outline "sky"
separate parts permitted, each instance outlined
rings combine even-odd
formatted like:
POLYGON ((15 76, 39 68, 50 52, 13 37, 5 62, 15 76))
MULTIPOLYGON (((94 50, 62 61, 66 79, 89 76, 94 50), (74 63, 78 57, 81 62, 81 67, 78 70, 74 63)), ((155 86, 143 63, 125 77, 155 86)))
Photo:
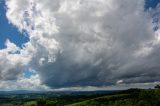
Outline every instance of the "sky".
POLYGON ((90 0, 47 0, 39 2, 38 0, 0 0, 0 90, 112 90, 134 88, 153 88, 156 84, 160 84, 160 53, 160 28, 159 30, 160 22, 159 23, 160 16, 160 0, 90 0))
POLYGON ((1 37, 0 42, 0 47, 1 49, 5 48, 5 45, 4 45, 7 38, 11 40, 13 42, 18 46, 21 47, 21 43, 22 44, 28 41, 29 39, 21 33, 19 32, 17 28, 13 25, 9 23, 6 17, 6 12, 5 1, 3 0, 1 0, 0 5, 0 29, 1 29, 0 33, 1 37))

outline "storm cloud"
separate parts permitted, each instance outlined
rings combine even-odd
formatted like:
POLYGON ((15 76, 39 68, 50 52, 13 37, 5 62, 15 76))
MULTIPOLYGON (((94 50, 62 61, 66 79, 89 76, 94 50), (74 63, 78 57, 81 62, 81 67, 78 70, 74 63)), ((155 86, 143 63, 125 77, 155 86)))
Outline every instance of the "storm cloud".
MULTIPOLYGON (((15 71, 21 72, 25 66, 35 70, 40 77, 41 83, 53 88, 77 87, 94 86, 98 87, 103 86, 112 86, 118 84, 150 83, 159 82, 160 73, 159 69, 160 69, 160 29, 154 30, 155 26, 159 26, 159 23, 153 22, 153 16, 158 13, 159 5, 156 9, 144 10, 145 0, 47 0, 43 1, 33 0, 6 0, 7 13, 6 14, 9 22, 16 26, 20 31, 28 33, 30 41, 23 45, 23 48, 18 48, 19 53, 16 53, 17 57, 15 58, 24 58, 20 60, 21 65, 13 64, 12 72, 11 70, 2 68, 1 74, 6 69, 10 73, 9 75, 15 74, 14 68, 20 67, 21 68, 15 71), (28 55, 27 60, 22 60, 28 55)), ((5 50, 0 50, 0 56, 3 51, 8 49, 8 46, 5 50)), ((16 54, 10 53, 11 57, 16 54)), ((159 19, 158 15, 154 18, 159 19)), ((6 66, 10 63, 4 63, 6 66)), ((8 59, 11 64, 12 60, 8 59)), ((0 79, 3 79, 0 75, 0 79)), ((6 75, 6 79, 9 79, 6 75)))

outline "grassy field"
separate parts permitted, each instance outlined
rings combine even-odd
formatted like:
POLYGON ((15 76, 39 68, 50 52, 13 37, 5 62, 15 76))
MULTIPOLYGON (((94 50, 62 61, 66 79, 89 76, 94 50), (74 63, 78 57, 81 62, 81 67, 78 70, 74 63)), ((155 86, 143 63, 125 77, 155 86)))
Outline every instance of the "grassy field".
POLYGON ((72 104, 66 105, 67 106, 87 106, 85 105, 90 106, 96 106, 104 104, 103 105, 105 106, 107 104, 108 105, 110 101, 117 99, 119 100, 122 99, 120 100, 124 99, 122 100, 127 99, 129 99, 131 95, 127 94, 119 94, 119 95, 105 96, 92 99, 80 102, 72 104))
POLYGON ((31 102, 27 102, 22 105, 24 106, 36 106, 37 105, 36 101, 29 101, 31 102))

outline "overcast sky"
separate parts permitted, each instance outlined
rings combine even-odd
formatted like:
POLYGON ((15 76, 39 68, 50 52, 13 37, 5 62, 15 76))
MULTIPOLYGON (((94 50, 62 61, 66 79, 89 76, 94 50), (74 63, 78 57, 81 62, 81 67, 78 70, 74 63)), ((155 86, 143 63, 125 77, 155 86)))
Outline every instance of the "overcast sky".
POLYGON ((125 89, 134 87, 145 88, 152 88, 160 82, 160 28, 159 30, 160 22, 159 23, 160 15, 160 5, 158 4, 160 0, 79 0, 4 0, 0 0, 0 90, 78 90, 100 90, 125 89))

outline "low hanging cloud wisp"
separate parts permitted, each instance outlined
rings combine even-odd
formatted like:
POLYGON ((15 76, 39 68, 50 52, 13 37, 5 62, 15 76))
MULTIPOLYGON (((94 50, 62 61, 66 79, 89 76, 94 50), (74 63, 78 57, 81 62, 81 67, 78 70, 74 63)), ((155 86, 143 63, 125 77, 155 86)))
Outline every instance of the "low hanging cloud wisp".
MULTIPOLYGON (((144 0, 46 0, 42 1, 34 0, 6 0, 7 12, 6 14, 9 22, 16 26, 20 31, 24 31, 28 33, 30 41, 23 45, 22 49, 16 47, 20 53, 17 54, 8 52, 9 47, 3 50, 0 50, 0 55, 7 53, 6 55, 12 57, 17 56, 17 58, 22 58, 20 62, 22 64, 13 64, 11 68, 3 69, 0 73, 4 72, 13 73, 14 76, 20 74, 24 65, 37 71, 40 77, 41 83, 53 88, 57 88, 81 86, 107 86, 114 85, 118 83, 130 84, 139 83, 150 83, 160 81, 159 77, 160 73, 159 69, 160 57, 159 51, 160 45, 160 30, 153 31, 152 17, 150 11, 144 11, 144 0), (11 71, 20 66, 20 70, 17 72, 11 71), (24 58, 27 57, 27 60, 24 58)), ((0 67, 6 66, 14 61, 9 60, 5 63, 1 63, 0 67)), ((6 80, 12 78, 5 75, 6 78, 0 78, 6 80)), ((4 59, 7 57, 0 56, 4 59)))

